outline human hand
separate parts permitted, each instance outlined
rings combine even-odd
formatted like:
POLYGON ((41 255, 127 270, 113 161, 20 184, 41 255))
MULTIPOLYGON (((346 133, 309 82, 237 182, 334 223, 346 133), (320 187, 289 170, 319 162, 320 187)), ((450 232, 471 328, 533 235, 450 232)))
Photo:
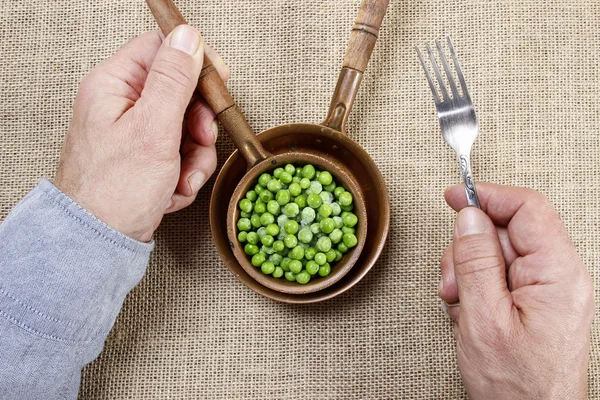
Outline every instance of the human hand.
POLYGON ((74 115, 65 142, 54 184, 105 223, 124 234, 141 241, 149 241, 165 213, 177 211, 191 204, 200 189, 216 168, 215 142, 217 135, 215 116, 204 100, 193 97, 205 54, 209 57, 223 80, 228 79, 229 71, 217 53, 204 43, 199 33, 187 25, 178 26, 163 42, 158 32, 148 32, 134 39, 122 48, 112 57, 100 64, 82 80, 74 106, 74 115))
POLYGON ((466 206, 463 186, 454 186, 445 192, 446 202, 458 212, 453 241, 442 256, 442 283, 439 295, 447 304, 461 303, 446 309, 454 321, 458 363, 466 390, 472 399, 587 399, 587 378, 591 326, 594 314, 593 284, 590 275, 580 259, 556 211, 544 196, 532 190, 480 183, 477 187, 482 210, 466 206))

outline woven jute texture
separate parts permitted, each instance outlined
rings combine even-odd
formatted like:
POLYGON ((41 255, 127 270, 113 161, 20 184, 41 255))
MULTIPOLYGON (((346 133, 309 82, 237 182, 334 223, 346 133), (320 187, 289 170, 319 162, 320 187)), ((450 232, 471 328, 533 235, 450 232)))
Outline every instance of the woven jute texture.
MULTIPOLYGON (((387 247, 373 270, 351 291, 332 300, 309 306, 291 306, 266 299, 243 286, 222 263, 211 240, 208 221, 212 179, 189 209, 167 217, 155 236, 157 246, 143 282, 131 293, 100 357, 83 372, 80 399, 453 399, 466 397, 456 364, 453 334, 449 320, 442 314, 437 294, 440 256, 451 237, 454 214, 443 202, 443 188, 459 182, 455 155, 442 141, 430 92, 413 47, 452 34, 477 110, 481 132, 473 151, 474 174, 477 180, 532 187, 546 194, 557 207, 598 287, 600 283, 600 113, 598 90, 600 86, 600 7, 595 0, 546 1, 484 0, 392 1, 348 125, 348 133, 370 153, 386 179, 391 199, 392 225, 387 247)), ((117 0, 0 0, 0 218, 43 176, 53 177, 80 79, 130 39, 157 26, 143 1, 117 0)), ((181 0, 176 3, 188 19, 222 55, 232 70, 229 87, 256 132, 287 122, 320 122, 327 111, 359 0, 181 0)), ((600 324, 594 323, 590 371, 590 398, 600 399, 600 324)), ((233 151, 229 139, 222 134, 217 144, 220 163, 233 151)))

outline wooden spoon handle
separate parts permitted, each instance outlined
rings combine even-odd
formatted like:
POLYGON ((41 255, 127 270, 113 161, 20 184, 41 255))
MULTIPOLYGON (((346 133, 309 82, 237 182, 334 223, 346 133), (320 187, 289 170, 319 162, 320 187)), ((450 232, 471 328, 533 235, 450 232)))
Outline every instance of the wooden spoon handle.
POLYGON ((380 27, 386 12, 389 0, 363 0, 360 7, 356 21, 352 29, 344 61, 326 119, 323 124, 345 134, 345 125, 348 118, 362 79, 362 75, 366 68, 378 37, 380 27))
MULTIPOLYGON (((264 149, 233 99, 209 58, 205 56, 203 62, 203 67, 198 81, 197 88, 199 92, 217 116, 225 130, 248 164, 248 169, 271 155, 264 149)), ((187 23, 175 5, 172 0, 145 0, 165 37, 176 27, 187 23)))

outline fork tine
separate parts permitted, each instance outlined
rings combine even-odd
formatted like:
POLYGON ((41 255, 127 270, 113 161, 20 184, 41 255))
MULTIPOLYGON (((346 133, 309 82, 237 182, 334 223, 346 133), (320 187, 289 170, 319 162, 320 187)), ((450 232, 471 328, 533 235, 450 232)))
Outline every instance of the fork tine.
POLYGON ((453 94, 453 98, 458 98, 459 96, 458 90, 451 71, 446 59, 444 52, 440 44, 439 40, 436 39, 435 41, 439 56, 443 67, 450 85, 453 94))
POLYGON ((462 72, 461 67, 459 62, 450 36, 447 36, 447 39, 450 50, 454 63, 457 74, 458 77, 461 85, 463 94, 466 98, 470 98, 468 92, 466 83, 462 72))
POLYGON ((429 45, 427 45, 427 49, 433 69, 436 76, 442 93, 443 101, 448 101, 449 98, 448 93, 446 88, 442 77, 436 61, 434 57, 433 53, 429 45))
POLYGON ((420 51, 418 47, 415 47, 417 53, 423 69, 424 71, 430 87, 434 98, 434 101, 436 105, 440 103, 440 99, 437 90, 427 67, 420 51))

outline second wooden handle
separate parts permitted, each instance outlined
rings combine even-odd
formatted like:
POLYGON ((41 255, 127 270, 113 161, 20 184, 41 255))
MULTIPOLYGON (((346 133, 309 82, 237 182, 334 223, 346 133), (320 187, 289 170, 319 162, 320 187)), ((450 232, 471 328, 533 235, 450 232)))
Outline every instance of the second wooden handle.
POLYGON ((378 37, 379 31, 388 6, 389 0, 363 0, 360 7, 359 12, 351 33, 343 65, 345 67, 364 72, 366 68, 378 37))

